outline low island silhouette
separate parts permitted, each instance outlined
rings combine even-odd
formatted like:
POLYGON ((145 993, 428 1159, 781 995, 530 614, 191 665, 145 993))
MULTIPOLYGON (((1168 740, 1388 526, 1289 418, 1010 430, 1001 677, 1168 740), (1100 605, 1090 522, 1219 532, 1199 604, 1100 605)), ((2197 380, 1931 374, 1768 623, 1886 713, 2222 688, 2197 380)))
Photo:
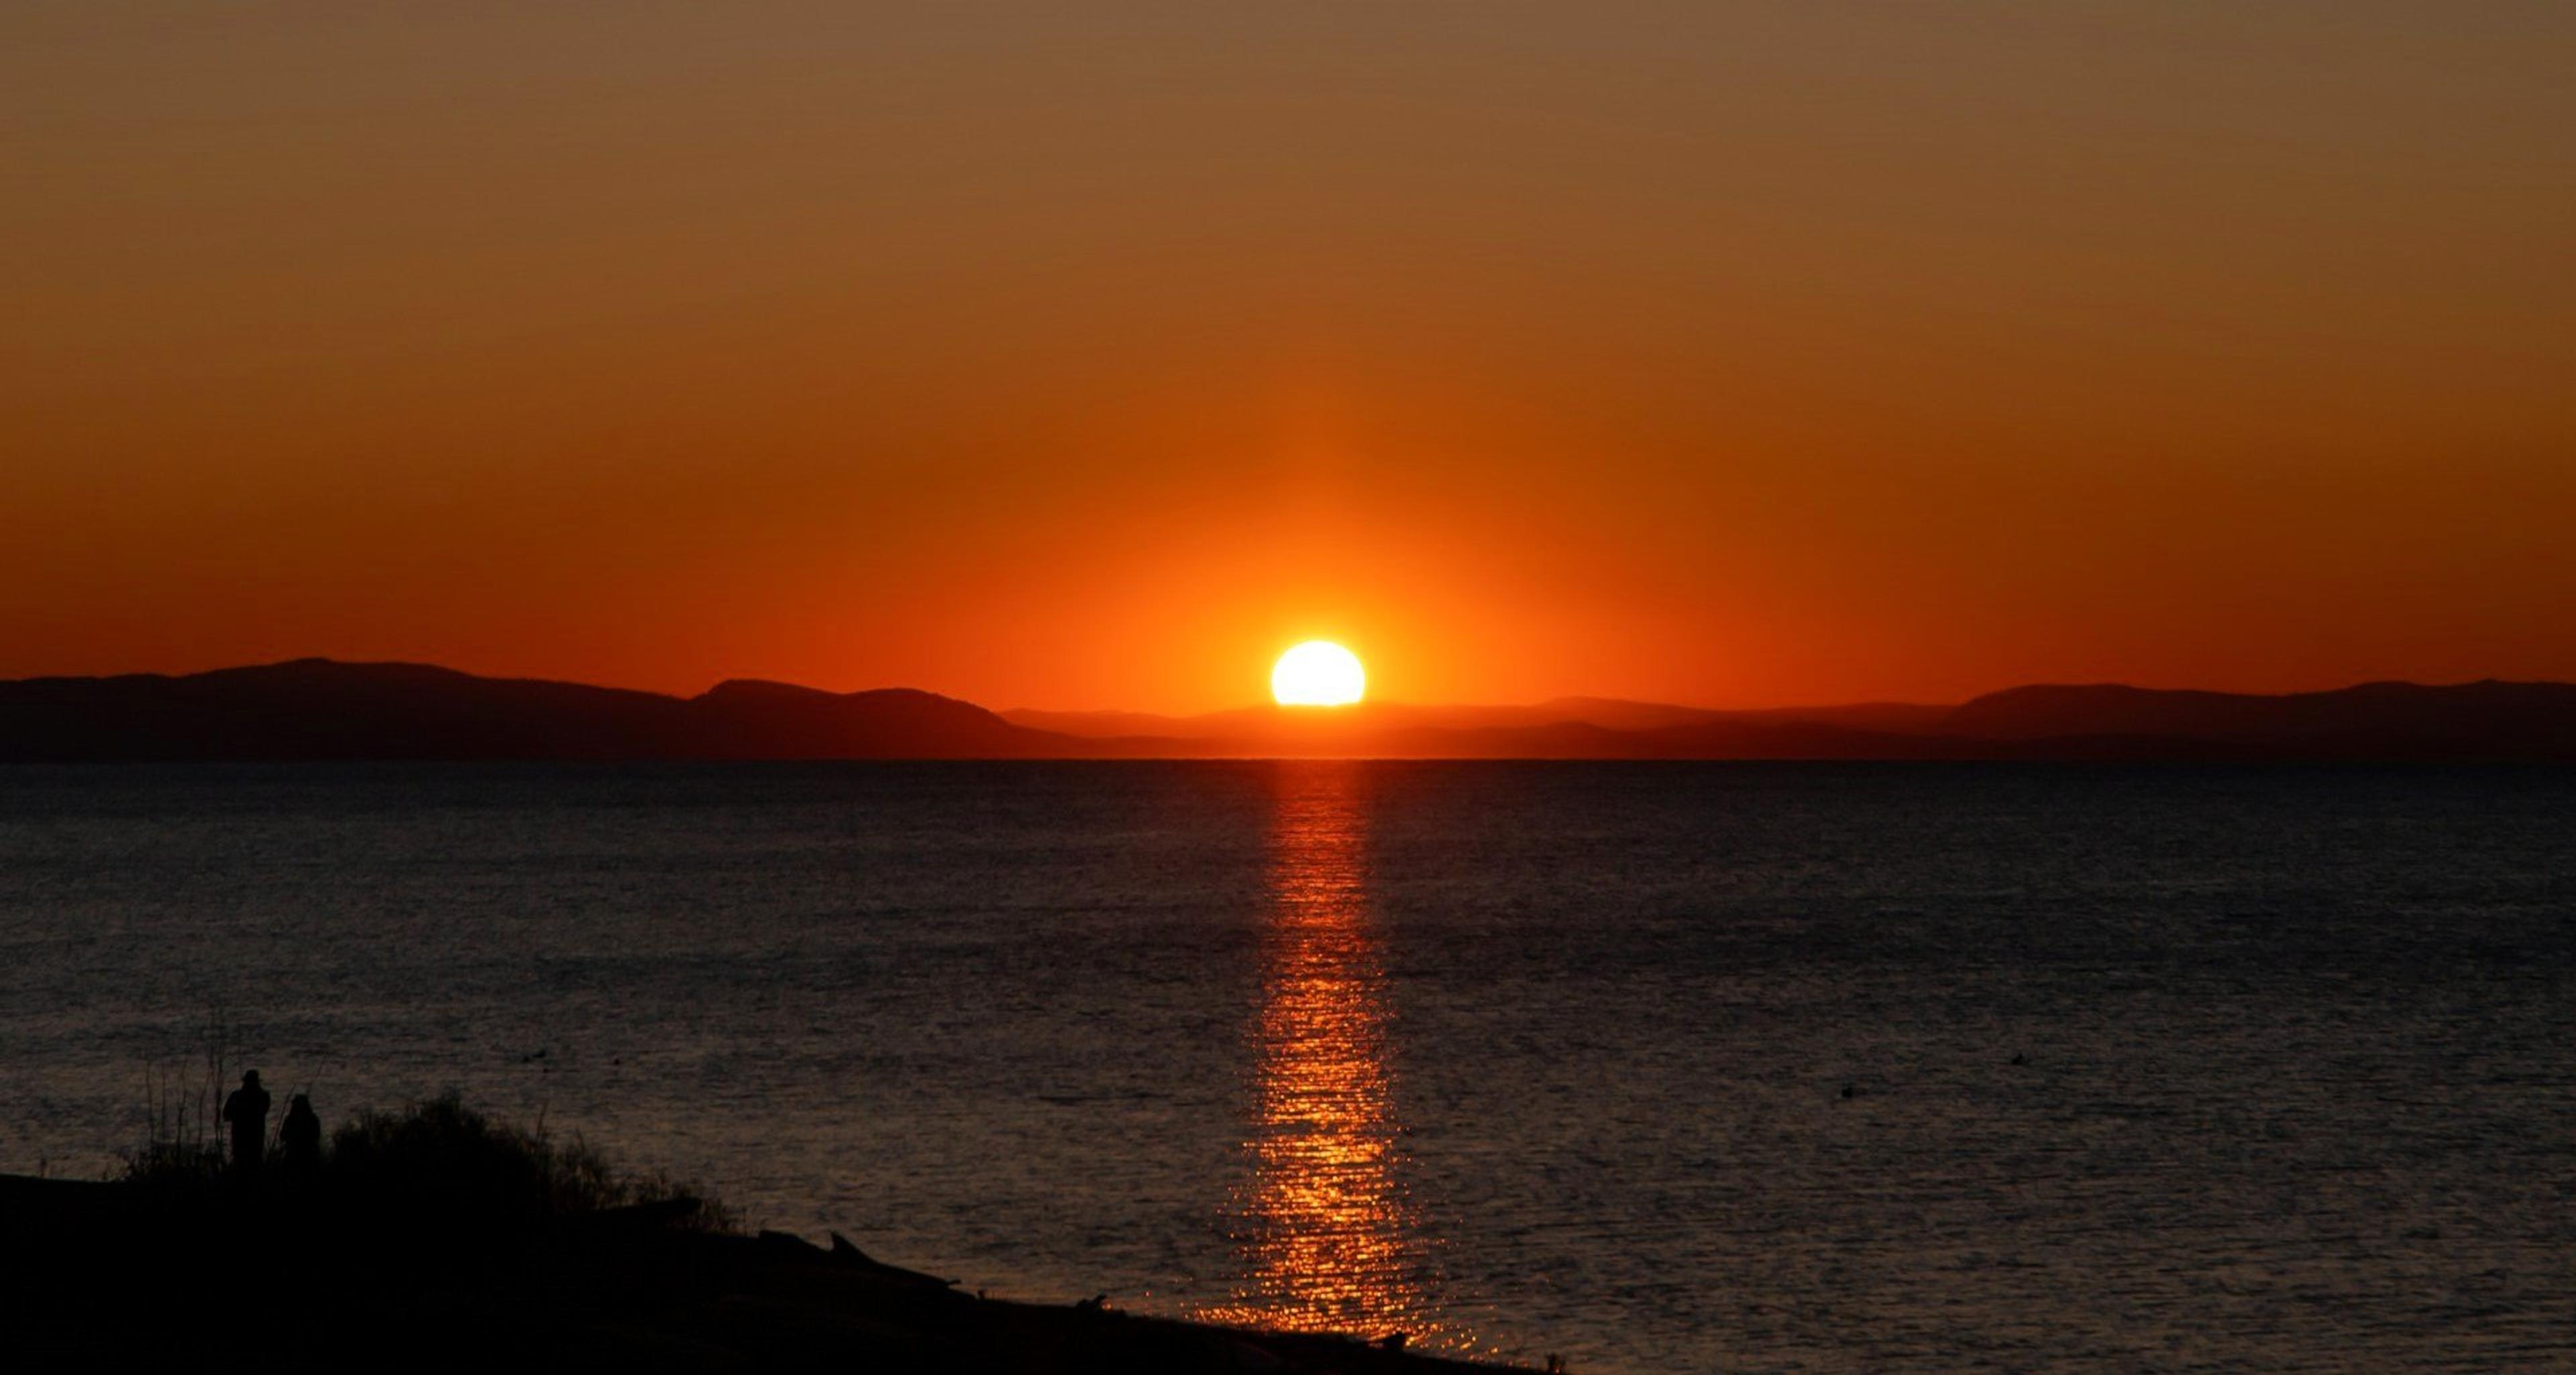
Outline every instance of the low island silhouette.
POLYGON ((1142 759, 1301 757, 1659 760, 2276 760, 2576 762, 2576 684, 2488 680, 2447 686, 2378 681, 2331 691, 2265 695, 2094 685, 2017 686, 1955 705, 1885 703, 1743 711, 1578 697, 1518 707, 1427 706, 1374 702, 1328 709, 1258 707, 1199 716, 995 710, 907 687, 839 693, 773 682, 734 679, 691 698, 557 681, 482 677, 431 665, 303 660, 177 676, 46 677, 0 682, 0 762, 374 760, 1142 759))

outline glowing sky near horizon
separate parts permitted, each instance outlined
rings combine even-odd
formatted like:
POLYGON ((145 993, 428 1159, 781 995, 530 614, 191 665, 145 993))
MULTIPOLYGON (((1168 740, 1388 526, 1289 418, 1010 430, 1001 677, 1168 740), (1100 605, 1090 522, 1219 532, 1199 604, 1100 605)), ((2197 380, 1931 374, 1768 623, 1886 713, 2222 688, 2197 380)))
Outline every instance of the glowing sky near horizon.
POLYGON ((2576 271, 2576 8, 2545 3, 1355 4, 101 5, 41 0, 0 9, 0 675, 191 669, 325 653, 692 692, 726 676, 932 688, 995 706, 1199 710, 1258 701, 1281 646, 1323 636, 1357 647, 1387 701, 1528 701, 1577 692, 1723 705, 1960 697, 2021 681, 2109 680, 2277 691, 2375 678, 2576 677, 2576 271))

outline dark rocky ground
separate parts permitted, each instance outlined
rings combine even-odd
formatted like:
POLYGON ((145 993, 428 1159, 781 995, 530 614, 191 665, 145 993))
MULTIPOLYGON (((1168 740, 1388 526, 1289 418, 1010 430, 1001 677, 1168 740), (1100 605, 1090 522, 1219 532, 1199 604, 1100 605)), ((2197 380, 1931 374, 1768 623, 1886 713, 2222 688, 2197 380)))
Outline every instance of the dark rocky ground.
POLYGON ((267 1178, 97 1183, 0 1176, 0 1271, 14 1276, 6 1341, 16 1369, 425 1369, 540 1368, 729 1371, 849 1369, 894 1372, 1313 1372, 1436 1375, 1496 1370, 1332 1337, 1224 1328, 1139 1316, 1085 1304, 1054 1306, 980 1299, 931 1276, 876 1262, 836 1236, 829 1248, 779 1233, 745 1235, 705 1228, 689 1199, 563 1213, 503 1224, 431 1191, 355 1193, 272 1170, 267 1178))

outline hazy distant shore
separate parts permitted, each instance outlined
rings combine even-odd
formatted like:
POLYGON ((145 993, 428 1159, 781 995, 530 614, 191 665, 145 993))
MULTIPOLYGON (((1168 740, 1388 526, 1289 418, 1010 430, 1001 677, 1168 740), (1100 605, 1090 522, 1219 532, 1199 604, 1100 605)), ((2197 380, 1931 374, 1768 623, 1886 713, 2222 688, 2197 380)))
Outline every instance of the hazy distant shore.
POLYGON ((301 661, 175 677, 39 678, 0 683, 0 762, 376 760, 1133 759, 1321 757, 1496 759, 2576 762, 2576 684, 2487 681, 2441 686, 2389 682, 2280 697, 2116 686, 2022 686, 1949 707, 1890 703, 1737 712, 1577 697, 1517 708, 1366 703, 1336 708, 1255 708, 1196 717, 995 711, 934 693, 898 688, 841 694, 777 683, 732 680, 693 698, 570 683, 478 677, 432 666, 301 661))

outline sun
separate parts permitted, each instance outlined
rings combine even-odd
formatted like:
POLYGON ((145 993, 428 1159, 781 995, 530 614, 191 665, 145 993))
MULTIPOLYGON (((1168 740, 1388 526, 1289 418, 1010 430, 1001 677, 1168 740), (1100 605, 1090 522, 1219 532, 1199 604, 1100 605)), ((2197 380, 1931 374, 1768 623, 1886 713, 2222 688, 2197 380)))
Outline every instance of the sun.
POLYGON ((1365 691, 1365 672, 1359 659, 1349 650, 1331 641, 1315 640, 1297 644, 1279 656, 1270 679, 1275 700, 1282 706, 1342 706, 1360 701, 1365 691))

